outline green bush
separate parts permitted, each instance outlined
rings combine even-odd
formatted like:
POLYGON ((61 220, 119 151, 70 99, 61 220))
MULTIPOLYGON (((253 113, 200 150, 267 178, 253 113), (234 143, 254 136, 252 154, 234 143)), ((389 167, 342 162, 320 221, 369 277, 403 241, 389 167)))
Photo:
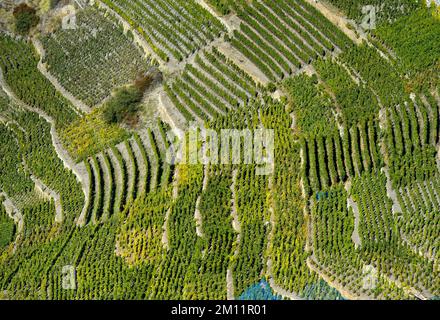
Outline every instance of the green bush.
POLYGON ((138 109, 139 103, 141 100, 144 93, 134 86, 130 86, 117 89, 112 96, 105 106, 103 114, 104 120, 108 123, 120 123, 129 116, 134 114, 138 109))
POLYGON ((14 9, 13 14, 16 20, 16 27, 17 31, 21 34, 28 34, 30 30, 31 29, 37 25, 39 21, 39 18, 36 13, 36 10, 33 8, 24 3, 23 3, 19 5, 14 9))

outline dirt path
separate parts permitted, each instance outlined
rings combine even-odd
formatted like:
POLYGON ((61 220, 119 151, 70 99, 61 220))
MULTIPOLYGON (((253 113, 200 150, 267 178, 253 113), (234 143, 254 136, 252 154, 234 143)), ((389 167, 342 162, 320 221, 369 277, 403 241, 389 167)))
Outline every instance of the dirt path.
POLYGON ((196 233, 198 237, 202 237, 204 236, 203 231, 203 226, 202 215, 201 217, 199 206, 200 206, 201 196, 200 196, 197 198, 195 211, 194 215, 194 217, 196 224, 196 233))
POLYGON ((236 49, 229 43, 223 42, 218 45, 218 50, 222 53, 234 63, 242 69, 248 74, 252 77, 255 82, 265 86, 270 82, 269 78, 256 66, 249 60, 240 52, 236 49))
POLYGON ((37 67, 40 72, 48 79, 58 92, 59 92, 77 109, 75 110, 80 116, 80 112, 85 113, 91 113, 91 108, 78 99, 61 85, 56 77, 51 74, 47 69, 47 66, 43 62, 45 55, 45 51, 40 41, 36 38, 32 38, 32 42, 37 52, 40 57, 37 67))
POLYGON ((162 120, 170 125, 173 131, 177 135, 179 135, 179 130, 181 131, 186 128, 186 120, 175 107, 163 89, 164 88, 158 88, 157 91, 158 110, 162 120))
POLYGON ((357 203, 351 198, 353 197, 347 197, 347 209, 352 209, 355 218, 354 223, 354 229, 352 235, 352 239, 354 243, 356 248, 360 247, 362 245, 359 233, 359 229, 360 217, 359 209, 357 203))
POLYGON ((384 130, 385 129, 387 125, 387 121, 386 110, 384 108, 380 108, 379 113, 379 126, 380 130, 384 130))
MULTIPOLYGON (((205 165, 204 168, 204 177, 202 187, 202 192, 206 191, 209 179, 209 165, 205 165)), ((204 155, 204 150, 203 153, 204 155)))
POLYGON ((392 207, 392 213, 394 214, 401 213, 403 212, 400 204, 398 199, 396 191, 393 189, 389 172, 388 168, 382 168, 381 170, 386 176, 387 180, 386 185, 386 189, 388 198, 390 198, 393 204, 392 207))

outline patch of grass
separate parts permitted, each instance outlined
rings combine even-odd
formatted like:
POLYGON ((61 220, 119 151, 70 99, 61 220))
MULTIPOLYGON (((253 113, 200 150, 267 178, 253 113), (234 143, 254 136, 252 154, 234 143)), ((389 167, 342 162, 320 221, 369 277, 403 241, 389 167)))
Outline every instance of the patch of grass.
POLYGON ((129 136, 128 132, 122 128, 117 124, 108 124, 103 117, 103 108, 99 108, 82 118, 75 121, 65 129, 61 133, 65 146, 70 154, 78 161, 84 160, 86 158, 122 141, 129 136))

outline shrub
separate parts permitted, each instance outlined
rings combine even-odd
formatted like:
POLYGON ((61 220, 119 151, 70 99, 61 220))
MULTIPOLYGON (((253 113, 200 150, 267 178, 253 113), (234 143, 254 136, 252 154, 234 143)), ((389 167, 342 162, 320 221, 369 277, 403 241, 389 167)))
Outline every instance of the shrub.
POLYGON ((119 123, 129 116, 134 114, 138 110, 138 106, 143 96, 142 91, 138 90, 135 86, 130 86, 128 87, 123 87, 116 90, 110 99, 105 106, 103 115, 104 119, 107 123, 119 123))
POLYGON ((16 20, 16 27, 17 31, 21 34, 28 34, 30 30, 31 29, 37 25, 39 21, 39 18, 36 13, 36 10, 33 8, 24 3, 21 4, 14 8, 13 14, 16 20))

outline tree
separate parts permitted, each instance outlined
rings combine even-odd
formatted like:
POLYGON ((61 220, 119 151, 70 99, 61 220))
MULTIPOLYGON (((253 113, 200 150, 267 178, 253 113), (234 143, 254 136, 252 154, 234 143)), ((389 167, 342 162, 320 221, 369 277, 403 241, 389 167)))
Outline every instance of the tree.
POLYGON ((23 3, 14 8, 13 14, 16 20, 16 27, 17 31, 21 34, 28 34, 30 30, 34 27, 39 23, 39 18, 36 13, 36 10, 24 3, 23 3))
POLYGON ((130 86, 117 89, 110 100, 105 106, 104 114, 103 112, 104 120, 108 123, 119 123, 123 120, 128 116, 133 115, 138 109, 138 105, 142 98, 143 93, 134 86, 130 86))

